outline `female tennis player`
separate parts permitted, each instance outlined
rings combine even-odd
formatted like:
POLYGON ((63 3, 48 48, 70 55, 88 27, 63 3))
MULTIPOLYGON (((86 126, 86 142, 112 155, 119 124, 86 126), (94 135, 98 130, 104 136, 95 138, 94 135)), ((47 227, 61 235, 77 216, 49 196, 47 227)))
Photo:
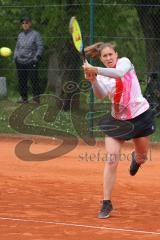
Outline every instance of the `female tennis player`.
POLYGON ((99 218, 108 218, 113 208, 111 200, 111 196, 116 177, 117 168, 120 157, 121 148, 124 141, 132 139, 134 144, 134 150, 131 155, 130 175, 134 176, 137 172, 139 168, 147 159, 147 153, 149 149, 149 136, 155 131, 155 127, 153 118, 153 114, 147 101, 142 95, 139 82, 133 65, 129 59, 125 57, 119 58, 114 44, 99 42, 85 48, 85 54, 93 58, 99 58, 105 67, 106 68, 92 66, 86 61, 83 66, 86 78, 91 82, 94 93, 97 97, 102 99, 108 97, 112 104, 111 114, 105 116, 100 122, 100 129, 107 135, 105 138, 105 146, 107 155, 107 159, 105 163, 104 174, 104 197, 101 210, 98 215, 99 218))

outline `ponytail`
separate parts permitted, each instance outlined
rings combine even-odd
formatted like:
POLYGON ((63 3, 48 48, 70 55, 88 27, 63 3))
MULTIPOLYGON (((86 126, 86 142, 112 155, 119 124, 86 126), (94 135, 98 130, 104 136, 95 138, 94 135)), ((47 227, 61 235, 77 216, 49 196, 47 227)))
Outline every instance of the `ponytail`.
POLYGON ((104 48, 108 47, 114 49, 115 53, 116 51, 116 44, 112 43, 96 42, 98 43, 93 44, 89 46, 88 46, 84 49, 86 56, 88 56, 94 59, 96 59, 100 57, 101 56, 101 52, 104 48))
POLYGON ((101 42, 100 42, 93 44, 89 46, 84 49, 86 56, 88 56, 92 58, 96 59, 100 57, 100 47, 105 43, 101 42))

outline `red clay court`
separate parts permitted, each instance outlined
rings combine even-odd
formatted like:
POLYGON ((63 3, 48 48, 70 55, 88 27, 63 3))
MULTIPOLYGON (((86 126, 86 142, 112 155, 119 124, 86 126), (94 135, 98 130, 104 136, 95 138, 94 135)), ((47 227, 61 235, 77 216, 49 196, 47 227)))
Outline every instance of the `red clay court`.
MULTIPOLYGON (((114 211, 109 219, 103 220, 97 219, 97 214, 99 210, 102 196, 103 165, 104 147, 103 143, 98 143, 93 148, 81 142, 74 150, 60 157, 46 161, 24 161, 16 156, 15 151, 16 144, 26 138, 7 136, 1 136, 0 140, 1 144, 0 173, 0 235, 2 240, 60 240, 99 240, 110 239, 119 240, 132 240, 143 239, 147 240, 160 239, 160 163, 159 159, 160 153, 159 146, 155 144, 151 146, 151 150, 149 154, 149 158, 147 162, 134 178, 129 175, 128 170, 130 161, 123 158, 119 164, 117 180, 113 196, 114 211), (98 152, 100 157, 98 158, 98 152)), ((30 151, 34 154, 44 153, 57 147, 59 143, 55 139, 37 138, 33 139, 30 151)), ((130 153, 132 146, 129 142, 123 149, 125 156, 130 153)))

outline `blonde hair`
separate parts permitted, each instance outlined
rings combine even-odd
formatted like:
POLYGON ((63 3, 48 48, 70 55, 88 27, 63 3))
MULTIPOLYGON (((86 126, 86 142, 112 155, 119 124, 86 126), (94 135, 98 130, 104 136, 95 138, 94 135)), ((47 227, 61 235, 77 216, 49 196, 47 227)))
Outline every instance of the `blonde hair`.
POLYGON ((84 50, 86 55, 87 56, 91 57, 95 59, 99 58, 101 55, 102 50, 107 47, 112 48, 116 53, 116 44, 114 43, 110 43, 98 42, 96 43, 86 47, 84 50))

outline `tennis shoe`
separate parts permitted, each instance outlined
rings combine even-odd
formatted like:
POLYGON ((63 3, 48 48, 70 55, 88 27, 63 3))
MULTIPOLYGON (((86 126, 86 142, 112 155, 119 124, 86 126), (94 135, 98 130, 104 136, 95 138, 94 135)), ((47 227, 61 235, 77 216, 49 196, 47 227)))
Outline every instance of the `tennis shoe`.
POLYGON ((130 170, 129 171, 131 176, 137 175, 135 174, 138 172, 139 168, 141 165, 141 164, 136 162, 136 154, 134 150, 131 154, 132 160, 131 161, 130 170))
POLYGON ((98 215, 98 218, 101 219, 105 219, 109 217, 111 212, 113 209, 113 208, 112 204, 110 200, 103 200, 101 209, 98 215))

